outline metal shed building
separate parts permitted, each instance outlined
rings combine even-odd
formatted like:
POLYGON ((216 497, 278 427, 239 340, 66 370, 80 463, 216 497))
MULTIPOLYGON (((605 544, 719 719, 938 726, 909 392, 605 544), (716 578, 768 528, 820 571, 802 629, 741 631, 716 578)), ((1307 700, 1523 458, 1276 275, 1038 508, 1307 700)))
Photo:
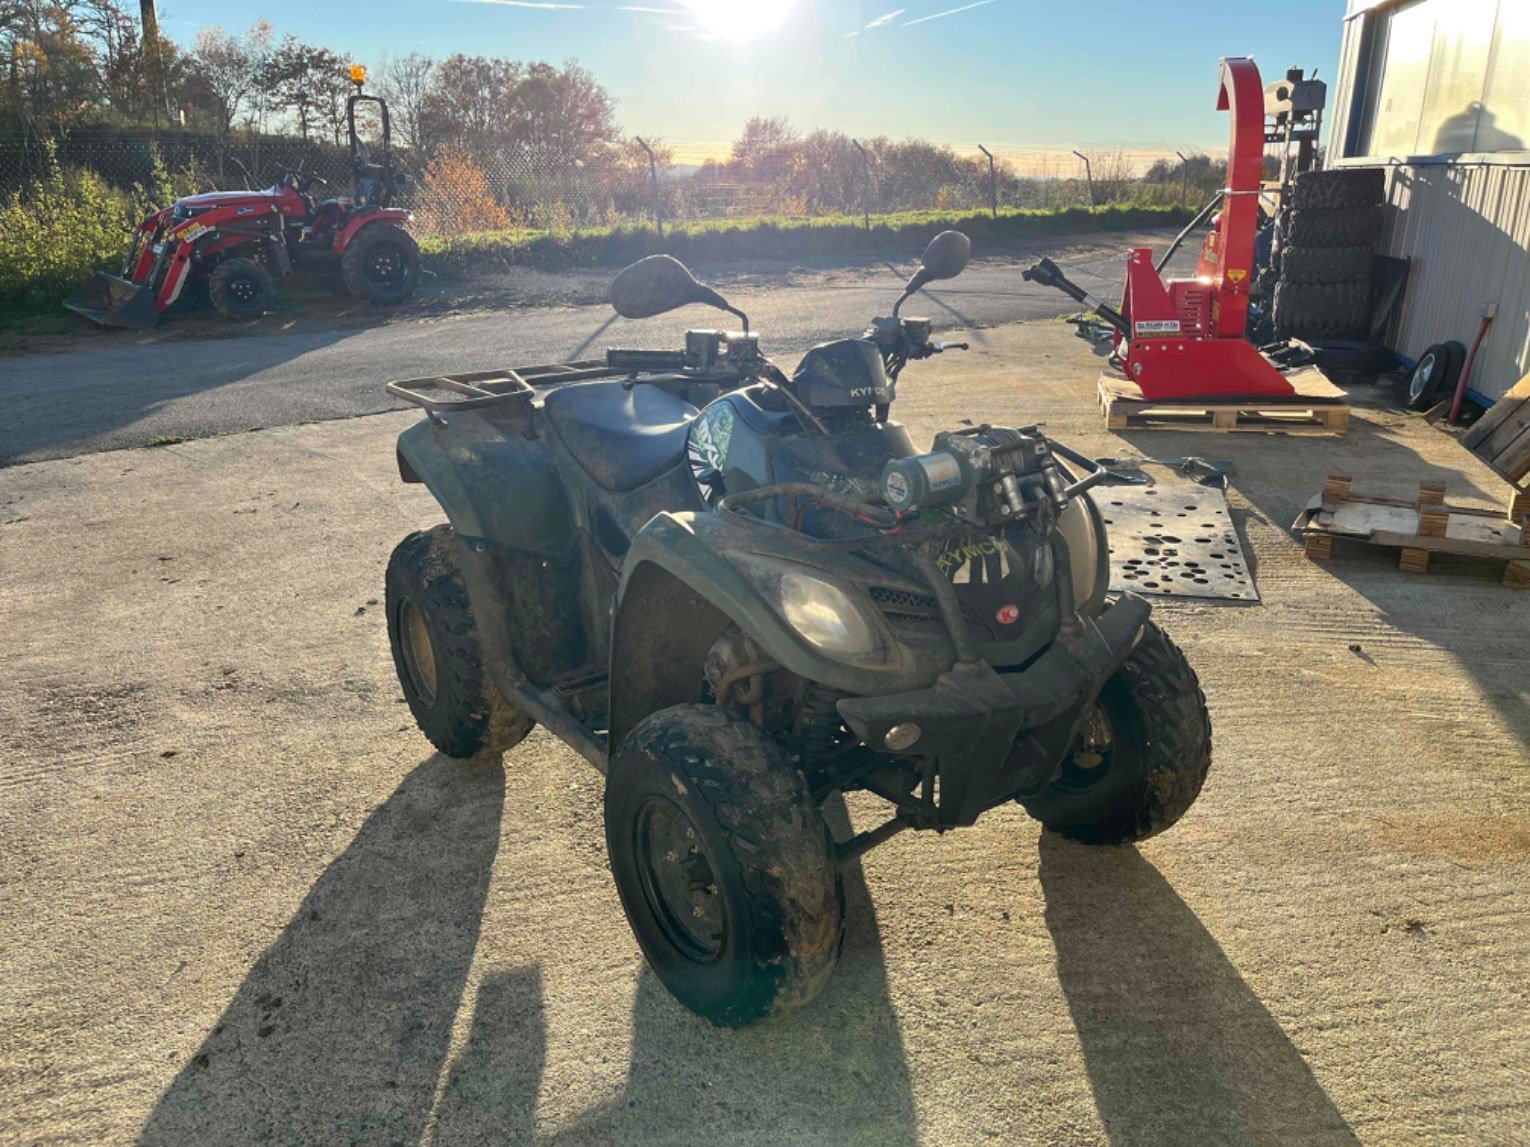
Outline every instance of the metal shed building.
POLYGON ((1530 371, 1530 40, 1530 0, 1349 0, 1330 125, 1330 166, 1381 166, 1387 170, 1387 220, 1381 251, 1412 260, 1395 350, 1412 359, 1432 344, 1452 338, 1470 346, 1487 304, 1497 304, 1497 315, 1480 349, 1470 389, 1490 402, 1530 371))

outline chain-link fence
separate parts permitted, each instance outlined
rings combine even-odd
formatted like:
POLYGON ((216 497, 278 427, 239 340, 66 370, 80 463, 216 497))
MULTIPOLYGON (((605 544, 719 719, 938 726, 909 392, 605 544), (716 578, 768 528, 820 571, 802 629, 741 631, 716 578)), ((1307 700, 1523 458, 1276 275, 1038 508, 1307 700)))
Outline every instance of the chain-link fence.
MULTIPOLYGON (((1199 200, 1198 190, 1159 163, 1175 150, 1104 147, 1076 151, 944 145, 920 141, 858 140, 827 132, 743 152, 737 145, 633 141, 578 155, 483 146, 469 149, 441 147, 428 156, 395 150, 396 163, 406 174, 395 202, 414 211, 420 234, 443 235, 515 230, 570 232, 616 226, 753 218, 883 217, 908 212, 960 213, 1132 203, 1173 204, 1199 200), (1151 169, 1160 177, 1150 184, 1142 176, 1151 169)), ((0 137, 0 198, 23 197, 51 172, 89 173, 116 193, 128 211, 169 195, 272 185, 277 169, 300 167, 328 182, 313 189, 316 197, 350 194, 350 153, 334 142, 275 136, 212 137, 103 128, 78 130, 49 144, 31 137, 0 137)))

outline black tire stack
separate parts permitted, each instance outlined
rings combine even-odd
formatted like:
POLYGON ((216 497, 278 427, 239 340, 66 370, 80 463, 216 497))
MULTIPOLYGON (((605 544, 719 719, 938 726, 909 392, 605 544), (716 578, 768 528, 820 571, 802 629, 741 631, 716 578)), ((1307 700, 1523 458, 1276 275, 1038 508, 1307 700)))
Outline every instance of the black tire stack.
POLYGON ((1380 168, 1309 171, 1296 175, 1281 219, 1280 235, 1272 257, 1274 336, 1320 341, 1363 339, 1369 337, 1373 300, 1371 277, 1374 250, 1381 233, 1385 174, 1380 168))

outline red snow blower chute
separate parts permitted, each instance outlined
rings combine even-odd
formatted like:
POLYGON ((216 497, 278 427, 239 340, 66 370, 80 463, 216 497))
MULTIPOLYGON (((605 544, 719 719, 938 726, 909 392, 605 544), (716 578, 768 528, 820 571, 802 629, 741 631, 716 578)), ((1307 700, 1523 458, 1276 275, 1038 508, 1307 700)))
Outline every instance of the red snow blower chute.
POLYGON ((1292 395, 1296 391, 1273 363, 1245 339, 1245 329, 1253 269, 1265 140, 1265 97, 1259 73, 1251 58, 1222 59, 1217 109, 1231 112, 1227 188, 1186 230, 1186 234, 1220 207, 1202 249, 1194 278, 1164 281, 1160 276, 1169 256, 1154 264, 1150 248, 1133 248, 1129 254, 1123 302, 1116 311, 1068 280, 1054 263, 1045 258, 1022 274, 1025 279, 1055 287, 1093 310, 1115 330, 1115 358, 1126 378, 1139 387, 1145 400, 1154 401, 1215 396, 1242 397, 1292 395))

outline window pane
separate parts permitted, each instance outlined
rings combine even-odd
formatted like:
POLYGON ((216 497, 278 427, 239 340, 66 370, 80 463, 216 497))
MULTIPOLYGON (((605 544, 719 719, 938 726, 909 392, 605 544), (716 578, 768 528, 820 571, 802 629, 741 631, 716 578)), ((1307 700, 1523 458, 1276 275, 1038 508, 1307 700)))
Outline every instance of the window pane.
POLYGON ((1377 100, 1366 152, 1371 155, 1408 155, 1417 153, 1418 130, 1434 37, 1435 18, 1434 3, 1422 3, 1391 13, 1386 19, 1386 41, 1383 47, 1377 100))
POLYGON ((1494 56, 1474 149, 1483 152, 1525 149, 1530 138, 1530 5, 1517 0, 1503 0, 1500 9, 1500 24, 1494 56))
POLYGON ((1425 7, 1438 9, 1425 98, 1419 128, 1417 146, 1419 154, 1436 155, 1474 151, 1498 0, 1452 0, 1447 4, 1434 0, 1425 7))

